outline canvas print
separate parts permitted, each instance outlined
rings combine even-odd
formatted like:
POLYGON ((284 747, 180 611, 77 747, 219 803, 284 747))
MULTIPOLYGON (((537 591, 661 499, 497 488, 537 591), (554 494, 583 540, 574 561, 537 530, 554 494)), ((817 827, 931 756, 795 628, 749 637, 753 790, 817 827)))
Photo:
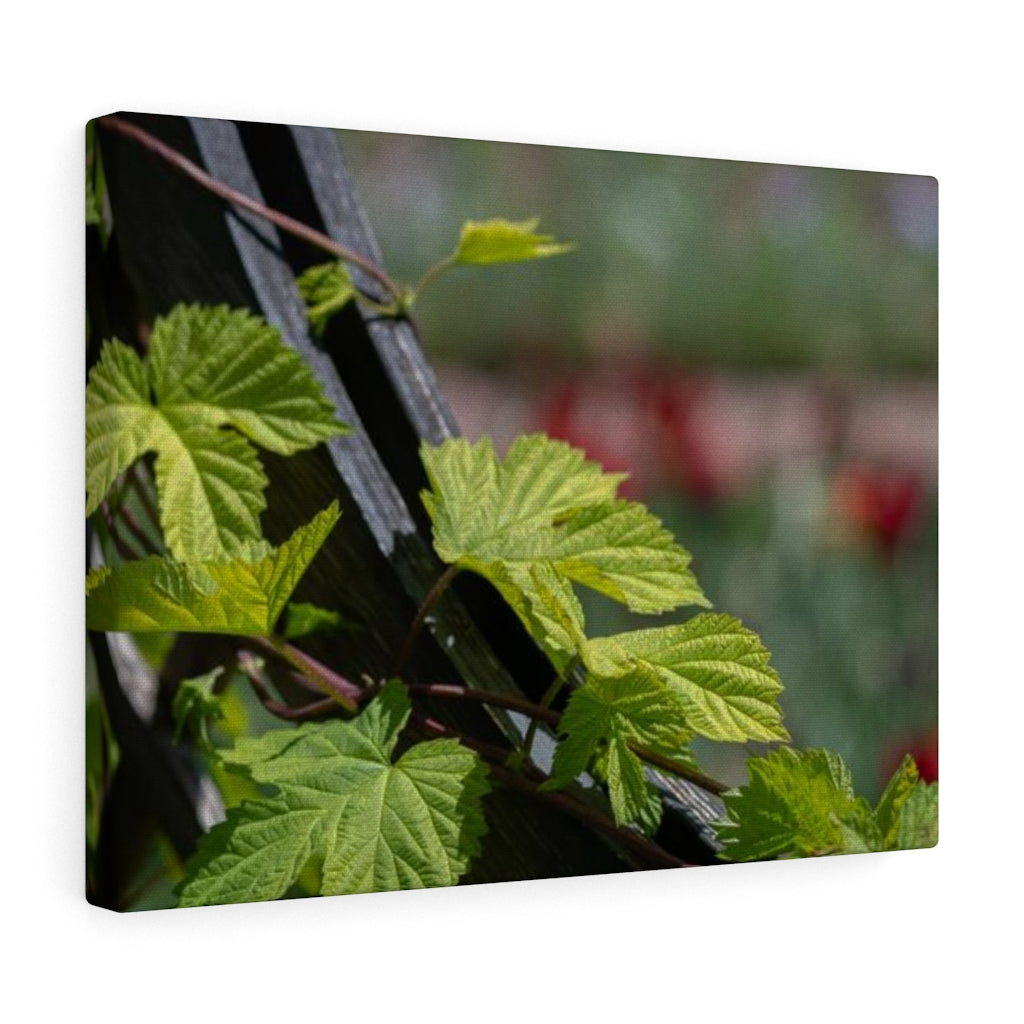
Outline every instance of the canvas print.
POLYGON ((120 112, 90 121, 86 137, 86 735, 86 895, 98 907, 129 911, 928 848, 938 841, 937 622, 937 185, 934 178, 120 112))

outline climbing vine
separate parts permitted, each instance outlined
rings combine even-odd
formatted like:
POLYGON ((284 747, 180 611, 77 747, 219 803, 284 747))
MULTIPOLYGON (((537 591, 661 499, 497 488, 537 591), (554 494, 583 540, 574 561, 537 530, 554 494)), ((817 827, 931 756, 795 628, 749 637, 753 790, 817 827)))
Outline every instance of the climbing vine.
MULTIPOLYGON (((760 638, 734 617, 712 609, 691 568, 691 555, 643 504, 619 496, 623 475, 606 472, 578 449, 540 434, 520 436, 500 458, 489 439, 451 439, 419 450, 429 486, 421 495, 442 569, 425 595, 385 679, 350 678, 301 649, 303 636, 351 627, 336 610, 291 601, 293 592, 346 510, 335 500, 275 548, 261 535, 267 480, 259 450, 287 457, 347 433, 310 369, 259 316, 245 309, 178 305, 153 323, 145 353, 118 339, 105 340, 86 387, 86 505, 104 556, 86 575, 87 629, 133 634, 142 645, 176 633, 218 634, 230 639, 225 664, 201 677, 177 679, 176 734, 204 753, 228 810, 202 839, 176 887, 179 906, 277 899, 291 892, 325 895, 456 884, 479 855, 487 825, 484 797, 495 786, 525 791, 589 826, 633 866, 679 866, 683 862, 656 843, 665 798, 652 770, 688 780, 724 801, 716 831, 721 861, 917 848, 937 842, 937 784, 926 785, 907 755, 874 808, 854 792, 850 771, 835 752, 789 747, 780 679, 760 638), (476 687, 407 682, 405 668, 434 605, 459 573, 476 573, 494 586, 550 661, 555 679, 540 702, 476 687), (530 724, 505 749, 428 716, 421 703, 426 699, 472 702, 519 712, 530 724), (699 609, 685 621, 606 636, 591 636, 576 589, 585 587, 646 616, 686 607, 699 609), (697 736, 723 743, 763 742, 771 752, 748 760, 749 784, 732 790, 703 773, 690 745, 697 736), (245 686, 285 725, 256 735, 231 725, 233 693, 245 686), (317 699, 296 707, 275 689, 270 663, 281 664, 317 699), (545 769, 535 751, 540 728, 556 740, 553 760, 545 769)), ((453 250, 407 287, 326 237, 249 199, 247 207, 323 248, 332 258, 296 279, 316 333, 350 302, 365 302, 382 315, 405 316, 437 277, 461 267, 561 256, 573 247, 538 232, 536 221, 492 220, 465 224, 453 250), (384 298, 362 294, 349 271, 357 266, 385 288, 384 298)), ((244 205, 243 198, 132 124, 106 117, 104 124, 147 145, 222 198, 244 205)), ((102 223, 102 196, 94 163, 87 195, 87 218, 102 223)))

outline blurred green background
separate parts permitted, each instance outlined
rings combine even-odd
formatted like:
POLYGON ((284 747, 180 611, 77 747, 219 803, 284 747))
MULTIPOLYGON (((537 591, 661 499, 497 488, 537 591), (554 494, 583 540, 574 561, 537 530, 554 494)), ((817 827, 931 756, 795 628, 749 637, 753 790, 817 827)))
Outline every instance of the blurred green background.
POLYGON ((501 274, 467 268, 443 281, 419 313, 422 328, 436 357, 497 365, 511 357, 510 346, 543 344, 577 357, 595 351, 610 333, 636 335, 655 350, 679 359, 723 366, 905 371, 934 375, 937 370, 937 182, 923 177, 345 131, 338 136, 391 273, 401 279, 415 280, 427 265, 454 246, 460 224, 468 219, 541 217, 541 229, 579 244, 576 253, 545 265, 508 266, 501 274))
MULTIPOLYGON (((541 429, 579 445, 610 468, 631 471, 630 494, 649 503, 695 557, 695 570, 717 608, 737 615, 764 637, 787 689, 781 698, 795 744, 836 748, 850 762, 859 790, 874 798, 902 750, 913 750, 926 777, 937 777, 937 182, 925 177, 344 131, 338 137, 392 277, 411 282, 453 248, 464 220, 540 218, 540 229, 579 246, 572 254, 521 265, 455 269, 427 292, 415 312, 425 348, 466 434, 490 433, 501 446, 520 431, 541 429)), ((699 751, 707 770, 739 783, 747 750, 708 744, 699 751)), ((639 624, 620 609, 587 596, 589 629, 602 634, 639 624)))

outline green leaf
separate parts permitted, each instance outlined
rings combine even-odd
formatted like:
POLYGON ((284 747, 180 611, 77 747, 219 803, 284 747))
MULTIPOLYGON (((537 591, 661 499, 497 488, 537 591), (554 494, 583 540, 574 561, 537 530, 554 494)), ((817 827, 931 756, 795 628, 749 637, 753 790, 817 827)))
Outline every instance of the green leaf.
POLYGON ((113 570, 108 565, 92 567, 87 573, 85 587, 87 597, 111 576, 113 570))
POLYGON ((938 783, 926 784, 919 781, 902 805, 898 830, 894 849, 907 850, 934 847, 938 842, 938 783))
POLYGON ((555 243, 553 236, 534 233, 540 219, 516 222, 500 219, 493 219, 482 222, 467 222, 463 225, 457 249, 453 256, 454 263, 481 265, 524 261, 567 253, 576 247, 571 243, 555 243))
POLYGON ((559 576, 549 563, 492 565, 487 576, 520 618, 531 635, 538 641, 560 673, 565 671, 585 641, 583 609, 569 580, 559 576))
POLYGON ((770 655, 756 634, 728 615, 700 614, 683 624, 624 633, 611 637, 588 640, 582 651, 583 662, 595 676, 615 678, 643 669, 651 672, 671 689, 682 705, 690 730, 712 739, 725 741, 762 740, 788 740, 777 698, 783 688, 776 671, 769 665, 770 655))
POLYGON ((535 530, 550 530, 556 522, 566 522, 590 506, 610 504, 626 474, 606 474, 597 463, 588 461, 582 451, 540 434, 520 436, 513 442, 503 460, 497 459, 488 436, 473 444, 462 438, 449 439, 436 448, 424 443, 420 453, 432 488, 421 495, 434 524, 435 545, 444 561, 455 562, 467 553, 487 552, 509 546, 509 539, 524 536, 535 530))
POLYGON ((849 854, 858 853, 880 852, 885 849, 882 834, 876 817, 867 801, 859 798, 851 809, 839 823, 842 836, 842 848, 840 852, 849 854))
POLYGON ((623 500, 617 500, 609 504, 584 510, 547 535, 537 533, 523 538, 518 557, 523 560, 546 559, 563 575, 619 602, 636 612, 657 613, 683 605, 710 605, 689 569, 690 555, 678 545, 656 517, 640 504, 623 500))
POLYGON ((721 857, 731 860, 747 860, 778 856, 798 856, 911 849, 934 846, 937 841, 938 788, 918 781, 916 765, 908 755, 894 775, 874 811, 862 797, 855 796, 849 769, 838 755, 826 750, 797 751, 785 747, 748 763, 749 785, 723 795, 728 817, 718 830, 725 847, 721 857))
POLYGON ((356 719, 350 722, 336 720, 239 740, 234 749, 225 753, 224 762, 242 769, 255 781, 279 790, 273 799, 244 805, 210 833, 187 868, 179 890, 181 906, 277 898, 284 893, 311 857, 321 862, 323 895, 454 885, 469 866, 485 830, 480 801, 489 788, 485 767, 476 754, 453 740, 433 740, 412 746, 394 763, 392 754, 411 707, 403 686, 393 679, 356 719))
POLYGON ((620 679, 588 678, 585 684, 573 692, 560 723, 560 731, 565 735, 556 748, 552 776, 553 785, 566 785, 594 764, 596 758, 603 760, 599 772, 607 781, 616 824, 637 823, 648 833, 656 831, 661 815, 661 801, 647 780, 643 764, 629 746, 631 741, 669 757, 681 756, 692 734, 687 727, 684 710, 675 695, 652 673, 640 671, 620 679))
POLYGON ((311 854, 313 838, 321 828, 321 815, 317 810, 291 806, 284 800, 245 801, 229 810, 225 821, 217 825, 200 840, 195 854, 186 865, 186 873, 177 890, 180 907, 186 907, 271 900, 281 898, 295 880, 311 854))
POLYGON ((643 506, 614 497, 624 475, 605 473, 579 450, 539 434, 517 438, 502 461, 497 460, 489 437, 472 444, 463 439, 448 440, 438 447, 422 446, 421 455, 432 488, 421 496, 433 523, 434 545, 441 559, 486 576, 499 590, 538 640, 552 645, 556 659, 565 650, 575 630, 582 634, 582 615, 568 582, 574 581, 612 597, 636 611, 657 613, 686 603, 708 604, 689 568, 690 556, 643 506), (554 639, 537 628, 544 618, 559 620, 554 639))
POLYGON ((265 506, 264 491, 267 482, 252 442, 287 456, 345 431, 300 355, 283 345, 277 331, 245 310, 181 305, 155 322, 146 361, 119 341, 107 341, 89 378, 86 394, 86 449, 87 515, 95 511, 119 474, 149 450, 156 452, 156 479, 162 529, 169 552, 180 561, 201 562, 236 554, 249 541, 260 536, 259 514, 265 506))
POLYGON ((907 753, 889 781, 875 809, 875 817, 880 834, 882 849, 893 849, 897 842, 903 806, 919 782, 919 772, 912 756, 907 753))
POLYGON ((719 829, 719 836, 725 845, 721 855, 724 859, 738 861, 783 856, 805 856, 844 852, 847 837, 842 822, 863 822, 872 812, 864 800, 855 796, 850 771, 839 756, 824 749, 796 750, 787 747, 748 761, 749 785, 723 795, 728 819, 719 829))
POLYGON ((206 726, 208 720, 221 720, 225 717, 219 696, 214 693, 214 689, 224 670, 222 666, 218 666, 209 672, 195 678, 185 679, 180 682, 172 704, 172 715, 175 723, 174 742, 179 742, 184 730, 189 729, 205 745, 209 745, 206 726))
POLYGON ((286 609, 285 624, 281 634, 287 640, 296 639, 316 633, 335 633, 342 630, 351 630, 358 629, 357 625, 344 618, 339 612, 323 608, 309 603, 289 602, 286 609))
POLYGON ((134 632, 170 631, 268 636, 293 591, 340 516, 336 501, 275 549, 264 542, 251 542, 236 559, 189 565, 156 556, 90 572, 86 582, 87 629, 134 632))
POLYGON ((357 296, 357 291, 345 264, 336 261, 310 267, 296 279, 296 284, 308 307, 307 313, 310 324, 316 334, 322 334, 329 320, 357 296))

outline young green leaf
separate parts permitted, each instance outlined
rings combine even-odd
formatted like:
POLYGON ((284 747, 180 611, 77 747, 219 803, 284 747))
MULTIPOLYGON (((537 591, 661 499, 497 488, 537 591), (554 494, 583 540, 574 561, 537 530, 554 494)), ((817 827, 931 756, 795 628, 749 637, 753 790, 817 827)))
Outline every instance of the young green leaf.
POLYGON ((927 784, 919 781, 901 807, 899 826, 893 849, 906 850, 934 847, 938 842, 938 783, 927 784))
POLYGON ((334 721, 268 733, 257 739, 242 738, 224 760, 243 770, 255 781, 278 789, 273 799, 243 805, 203 839, 179 889, 181 906, 279 898, 294 881, 311 856, 321 861, 323 895, 455 885, 477 852, 485 827, 480 804, 489 787, 485 767, 476 754, 452 740, 432 740, 412 746, 394 763, 391 755, 411 708, 403 686, 393 679, 356 719, 350 722, 334 721))
POLYGON ((277 331, 245 310, 181 305, 155 322, 146 361, 119 341, 107 341, 89 379, 86 394, 86 449, 87 515, 95 511, 119 474, 149 450, 156 452, 156 478, 162 528, 169 553, 181 561, 202 562, 236 554, 245 543, 260 536, 259 515, 265 505, 266 480, 253 443, 287 456, 345 431, 308 367, 297 353, 283 345, 277 331))
POLYGON ((513 222, 502 219, 494 219, 483 222, 466 222, 462 229, 458 245, 453 257, 454 263, 481 265, 524 261, 567 253, 576 247, 571 243, 555 243, 553 236, 534 233, 540 220, 536 218, 521 222, 513 222))
POLYGON ((172 704, 172 714, 175 724, 174 741, 178 742, 187 727, 205 746, 209 746, 207 731, 207 721, 212 720, 216 721, 224 718, 224 712, 219 698, 214 692, 217 681, 224 672, 223 666, 218 666, 209 672, 195 678, 185 679, 180 682, 172 704))
POLYGON ((729 615, 701 614, 682 624, 623 633, 611 637, 588 640, 580 652, 589 671, 597 677, 616 678, 635 672, 638 668, 651 672, 671 690, 682 705, 690 730, 712 739, 725 741, 764 740, 788 740, 777 698, 783 688, 776 671, 769 665, 770 654, 755 634, 729 615))
POLYGON ((903 807, 919 782, 919 772, 912 756, 907 753, 889 781, 875 809, 875 817, 880 833, 881 849, 893 849, 897 843, 903 807))
POLYGON ((317 335, 322 334, 329 320, 338 312, 357 297, 357 292, 348 270, 343 263, 336 261, 310 267, 296 279, 296 284, 308 307, 307 314, 311 326, 317 335))
POLYGON ((280 634, 287 640, 296 639, 316 633, 336 633, 341 630, 355 630, 359 628, 356 624, 345 619, 339 612, 303 602, 289 602, 286 608, 285 622, 280 634))
POLYGON ((911 849, 932 846, 937 842, 938 787, 918 781, 917 767, 909 756, 900 764, 874 812, 864 798, 855 796, 850 772, 838 754, 822 749, 798 751, 786 747, 748 762, 750 784, 724 795, 728 819, 718 829, 725 848, 720 856, 729 860, 750 860, 778 856, 799 856, 911 849))
POLYGON ((103 567, 89 573, 86 583, 87 628, 95 630, 137 632, 170 631, 259 635, 269 635, 297 584, 340 516, 336 501, 275 549, 264 542, 251 542, 237 559, 188 564, 156 556, 123 564, 114 569, 103 567))
POLYGON ((556 749, 551 782, 556 786, 567 785, 600 758, 600 773, 606 779, 616 824, 637 823, 648 833, 656 831, 661 815, 661 801, 647 780, 643 764, 630 747, 631 741, 670 757, 679 757, 693 734, 687 727, 684 709, 672 691, 651 672, 639 671, 620 679, 588 678, 585 684, 573 692, 560 723, 560 730, 564 735, 556 749))
POLYGON ((568 581, 578 582, 642 612, 664 611, 684 603, 708 604, 689 568, 690 555, 676 543, 656 518, 640 505, 615 498, 622 475, 605 473, 579 450, 539 434, 517 438, 502 461, 497 460, 489 437, 472 444, 463 439, 448 440, 438 447, 422 446, 421 455, 432 487, 421 496, 433 523, 434 545, 442 560, 484 575, 499 589, 537 639, 560 650, 566 646, 566 629, 577 620, 582 634, 582 620, 568 581), (560 636, 553 638, 537 631, 538 616, 560 620, 560 636))
POLYGON ((725 845, 721 855, 724 859, 738 861, 783 856, 807 856, 844 852, 846 840, 842 822, 849 820, 855 823, 872 812, 864 800, 855 796, 849 770, 838 755, 823 749, 797 751, 787 747, 748 761, 749 785, 723 795, 728 818, 719 830, 719 837, 725 845))

